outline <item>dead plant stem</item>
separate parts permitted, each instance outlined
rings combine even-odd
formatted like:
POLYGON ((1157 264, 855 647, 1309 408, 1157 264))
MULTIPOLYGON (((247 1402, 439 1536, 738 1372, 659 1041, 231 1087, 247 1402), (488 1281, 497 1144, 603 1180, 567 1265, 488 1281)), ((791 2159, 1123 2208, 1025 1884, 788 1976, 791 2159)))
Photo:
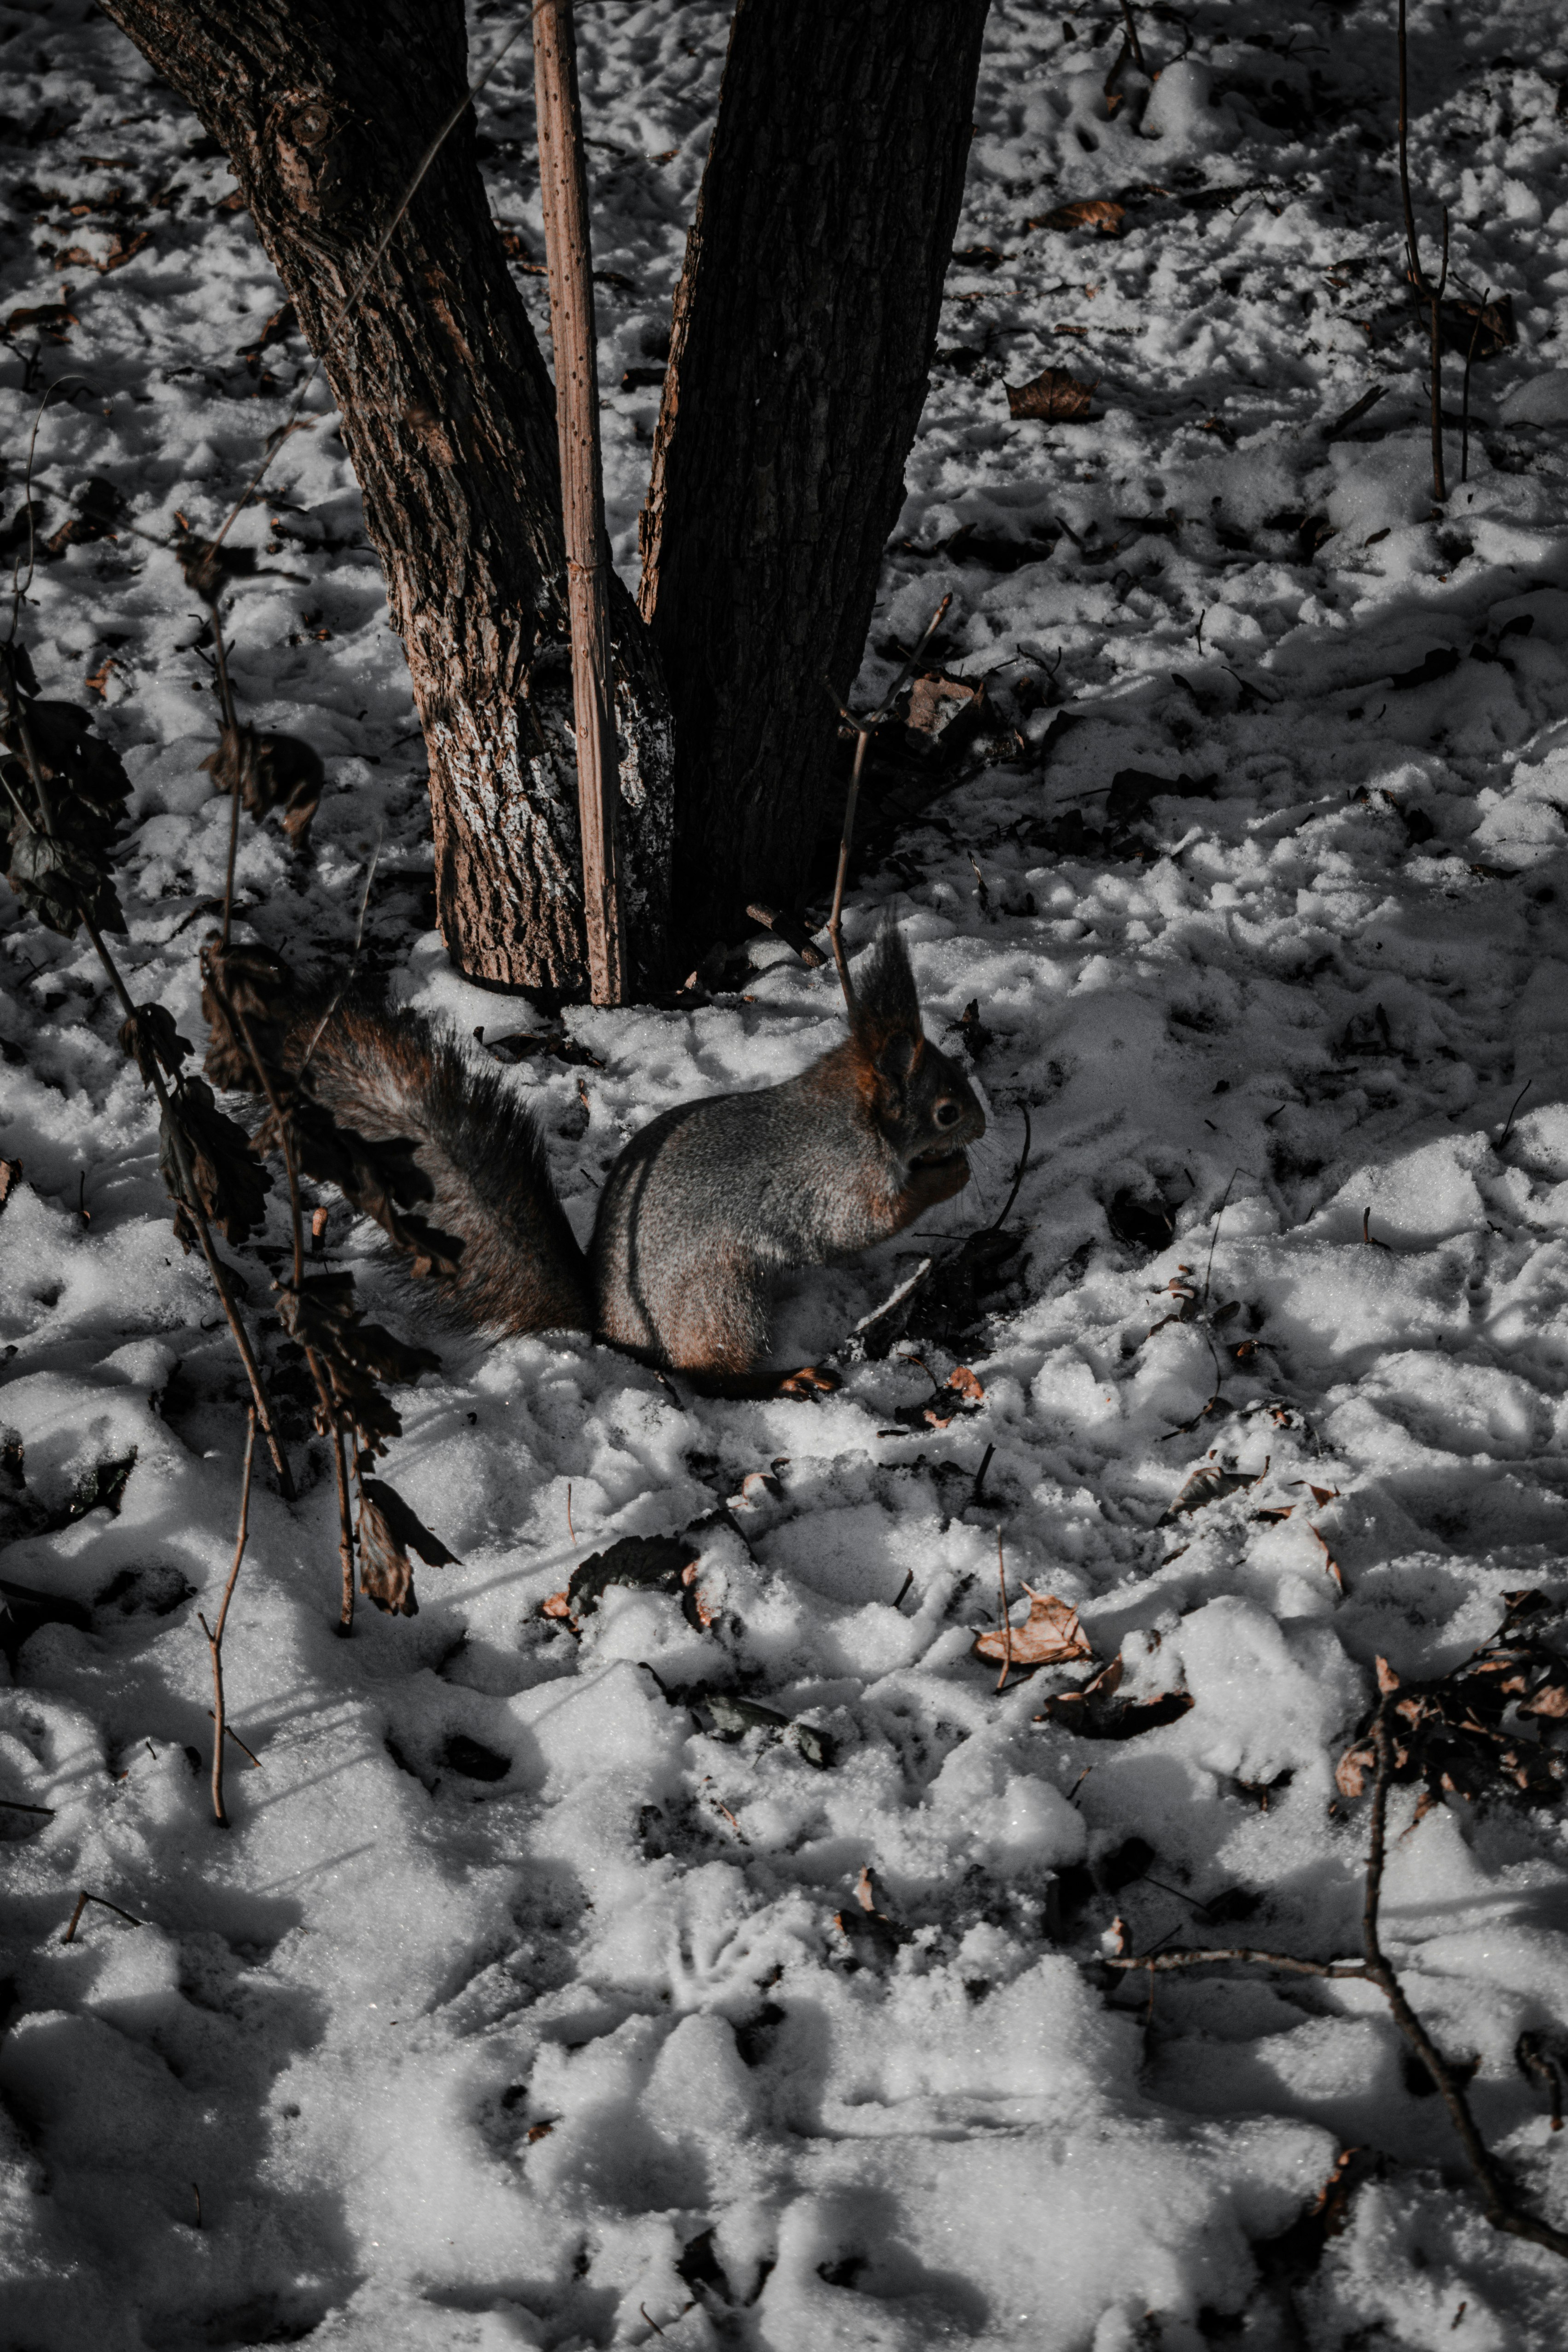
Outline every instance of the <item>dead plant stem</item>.
POLYGON ((1475 321, 1466 356, 1462 383, 1461 422, 1461 484, 1468 482, 1468 461, 1469 425, 1469 404, 1471 372, 1489 297, 1489 287, 1486 287, 1477 308, 1475 321))
POLYGON ((1005 1687, 1013 1662, 1008 1598, 1006 1593, 1003 1535, 999 1526, 997 1535, 998 1571, 1000 1603, 1000 1620, 1004 1649, 1004 1660, 996 1688, 998 1694, 1005 1687))
MULTIPOLYGON (((339 1517, 339 1547, 342 1579, 339 1632, 345 1636, 352 1631, 354 1603, 354 1536, 340 1416, 330 1377, 318 1352, 306 1343, 304 1352, 318 1394, 319 1425, 331 1444, 339 1517)), ((289 1122, 266 1058, 258 1050, 247 1016, 226 1000, 223 1001, 232 1026, 237 1026, 269 1108, 284 1164, 289 1201, 293 1258, 293 1288, 297 1300, 302 1297, 305 1276, 303 1214, 297 1164, 289 1122)))
POLYGON ((257 1418, 253 1406, 248 1415, 237 1540, 231 1566, 215 1628, 208 1629, 205 1616, 198 1612, 198 1620, 207 1639, 213 1673, 215 1731, 211 1786, 215 1822, 221 1827, 229 1826, 223 1794, 223 1770, 226 1726, 222 1664, 222 1645, 227 1613, 247 1545, 257 1418))

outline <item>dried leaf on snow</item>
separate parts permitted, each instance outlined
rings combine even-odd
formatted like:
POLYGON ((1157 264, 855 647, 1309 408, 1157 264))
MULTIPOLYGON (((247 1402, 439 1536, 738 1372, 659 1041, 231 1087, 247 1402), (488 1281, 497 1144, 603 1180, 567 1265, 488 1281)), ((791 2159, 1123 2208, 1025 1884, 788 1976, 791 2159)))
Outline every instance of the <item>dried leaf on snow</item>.
POLYGON ((700 1551, 687 1535, 657 1537, 627 1536, 577 1565, 564 1591, 552 1595, 542 1604, 544 1615, 576 1624, 581 1618, 595 1611, 605 1591, 613 1585, 658 1590, 679 1595, 689 1622, 704 1624, 695 1588, 695 1569, 700 1551))
POLYGON ((1005 386, 1011 416, 1015 419, 1041 419, 1058 422, 1089 420, 1093 385, 1063 370, 1047 368, 1037 377, 1020 386, 1005 386))
POLYGON ((1123 1740, 1174 1722, 1194 1704, 1188 1692, 1172 1689, 1149 1701, 1123 1700, 1118 1696, 1124 1671, 1120 1654, 1079 1691, 1060 1693, 1047 1699, 1037 1722, 1050 1722, 1082 1738, 1123 1740))
POLYGON ((1100 234, 1113 236, 1121 234, 1126 207, 1111 199, 1076 200, 1057 207, 1039 218, 1026 224, 1030 228, 1066 232, 1082 228, 1092 228, 1100 234))
POLYGON ((973 1654, 994 1663, 1007 1664, 1020 1669, 1079 1663, 1092 1656, 1091 1646, 1082 1633, 1076 1607, 1052 1595, 1041 1595, 1026 1583, 1023 1588, 1030 1601, 1029 1616, 1023 1626, 988 1629, 976 1637, 973 1654))

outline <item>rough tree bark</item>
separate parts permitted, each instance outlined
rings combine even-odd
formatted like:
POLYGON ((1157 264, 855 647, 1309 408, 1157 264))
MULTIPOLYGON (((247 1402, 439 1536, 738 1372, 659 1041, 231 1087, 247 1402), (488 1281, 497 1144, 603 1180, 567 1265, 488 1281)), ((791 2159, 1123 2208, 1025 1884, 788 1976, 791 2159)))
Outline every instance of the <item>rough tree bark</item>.
MULTIPOLYGON (((453 130, 324 362, 405 650, 429 754, 439 922, 455 961, 474 978, 502 984, 580 987, 585 980, 566 594, 552 387, 489 214, 469 110, 453 130)), ((467 47, 461 0, 104 0, 105 9, 226 148, 259 235, 316 352, 405 194, 436 131, 465 89, 467 47)), ((626 922, 633 964, 645 979, 662 966, 668 914, 670 789, 669 724, 656 660, 629 597, 611 577, 626 922)))
POLYGON ((675 305, 671 353, 643 524, 642 605, 662 657, 676 719, 677 818, 675 901, 680 921, 700 940, 741 927, 749 898, 788 903, 805 884, 837 725, 823 681, 846 695, 861 657, 886 540, 902 503, 902 467, 918 425, 937 330, 942 286, 960 205, 987 0, 738 0, 714 135, 675 305))

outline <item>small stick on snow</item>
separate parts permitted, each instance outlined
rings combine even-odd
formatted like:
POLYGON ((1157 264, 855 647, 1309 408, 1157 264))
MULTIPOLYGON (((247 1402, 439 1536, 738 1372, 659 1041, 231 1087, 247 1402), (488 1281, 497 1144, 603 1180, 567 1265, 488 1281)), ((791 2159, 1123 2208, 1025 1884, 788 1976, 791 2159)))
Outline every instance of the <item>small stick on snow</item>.
POLYGON ((1004 1662, 995 1689, 999 1694, 1005 1685, 1013 1663, 1009 1608, 1005 1586, 1005 1559, 1002 1530, 999 1527, 997 1534, 998 1572, 1000 1595, 1001 1626, 1004 1647, 1004 1662))
MULTIPOLYGON (((232 1725, 225 1725, 225 1736, 235 1743, 255 1769, 262 1769, 261 1760, 233 1728, 232 1725)), ((214 1710, 210 1708, 206 1710, 209 1720, 216 1720, 214 1710)))
POLYGON ((1489 296, 1489 286, 1484 290, 1476 313, 1475 323, 1466 356, 1462 384, 1461 424, 1461 483, 1468 482, 1468 415, 1471 371, 1489 296))
POLYGON ((1511 1107, 1501 1136, 1494 1148, 1500 1154, 1505 1150, 1513 1131, 1516 1115, 1520 1105, 1533 1083, 1533 1077, 1526 1079, 1511 1107))
POLYGON ((216 1727, 210 1790, 216 1825, 228 1827, 223 1790, 224 1738, 226 1730, 221 1655, 221 1647, 229 1606, 247 1545, 257 1418, 253 1406, 248 1416, 237 1542, 215 1630, 208 1628, 205 1616, 198 1612, 198 1619, 208 1643, 213 1673, 215 1702, 212 1713, 216 1727))
POLYGON ((994 1443, 987 1444, 975 1475, 972 1494, 972 1507, 984 1507, 984 1480, 995 1450, 994 1443))
POLYGON ((145 1923, 106 1899, 83 1890, 79 1894, 68 1927, 61 1940, 62 1944, 70 1944, 75 1938, 79 1923, 87 1906, 91 1903, 110 1911, 133 1927, 142 1927, 145 1923))

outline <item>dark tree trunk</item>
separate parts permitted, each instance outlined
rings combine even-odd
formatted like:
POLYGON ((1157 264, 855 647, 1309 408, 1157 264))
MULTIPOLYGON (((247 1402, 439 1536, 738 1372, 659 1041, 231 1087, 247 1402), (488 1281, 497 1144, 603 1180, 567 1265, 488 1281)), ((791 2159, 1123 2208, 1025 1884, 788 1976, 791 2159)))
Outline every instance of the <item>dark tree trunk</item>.
MULTIPOLYGON (((440 927, 457 963, 475 978, 500 983, 580 987, 585 977, 565 578, 552 387, 490 220, 468 110, 453 129, 324 362, 405 650, 429 755, 440 927)), ((104 0, 104 7, 226 149, 260 237, 317 352, 466 83, 467 50, 461 0, 104 0)), ((646 977, 662 964, 668 906, 671 782, 668 720, 656 657, 629 597, 612 578, 610 620, 616 658, 626 908, 633 963, 646 977)))
POLYGON ((963 184, 987 0, 738 0, 715 131, 675 307, 671 352, 643 529, 642 605, 662 657, 677 723, 676 908, 699 940, 740 926, 749 898, 788 903, 805 885, 837 726, 824 680, 846 695, 860 659, 886 541, 902 502, 902 469, 921 411, 963 184))

